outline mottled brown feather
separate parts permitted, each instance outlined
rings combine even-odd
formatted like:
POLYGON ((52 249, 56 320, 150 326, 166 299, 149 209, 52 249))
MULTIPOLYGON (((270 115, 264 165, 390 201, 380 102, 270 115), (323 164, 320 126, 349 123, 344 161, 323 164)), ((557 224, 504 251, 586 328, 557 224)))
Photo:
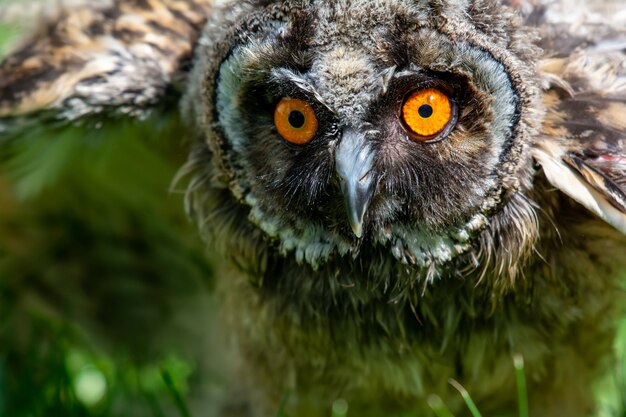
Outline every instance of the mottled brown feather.
MULTIPOLYGON (((620 177, 615 173, 616 169, 616 162, 608 159, 606 155, 602 155, 596 158, 601 158, 609 160, 607 164, 609 168, 605 174, 595 167, 589 161, 595 161, 589 158, 585 161, 583 156, 578 156, 574 154, 568 154, 563 159, 566 163, 580 174, 582 178, 596 190, 604 195, 610 203, 626 214, 626 191, 617 183, 620 179, 623 183, 626 179, 626 175, 622 172, 620 177), (615 181, 611 178, 610 174, 614 174, 615 181)), ((601 163, 596 165, 602 166, 601 163)))
POLYGON ((53 111, 59 119, 71 120, 108 111, 142 117, 151 107, 159 105, 169 88, 181 82, 190 65, 194 47, 212 4, 212 0, 140 0, 126 1, 118 0, 106 7, 86 6, 71 10, 63 9, 56 18, 46 23, 43 29, 9 56, 0 66, 0 118, 22 116, 45 110, 53 111))
POLYGON ((577 174, 577 180, 600 194, 593 194, 595 202, 590 203, 590 194, 583 198, 584 188, 578 188, 583 194, 572 195, 573 188, 569 190, 570 195, 584 204, 596 206, 595 213, 604 217, 609 211, 613 224, 626 224, 626 29, 610 19, 604 27, 592 22, 582 22, 580 26, 573 29, 565 24, 543 28, 542 44, 548 57, 539 64, 548 86, 544 98, 546 113, 543 126, 543 134, 535 141, 538 148, 551 148, 553 155, 562 160, 554 162, 566 165, 577 174), (623 218, 606 206, 614 207, 623 213, 623 218), (563 45, 558 41, 568 37, 568 45, 563 45))

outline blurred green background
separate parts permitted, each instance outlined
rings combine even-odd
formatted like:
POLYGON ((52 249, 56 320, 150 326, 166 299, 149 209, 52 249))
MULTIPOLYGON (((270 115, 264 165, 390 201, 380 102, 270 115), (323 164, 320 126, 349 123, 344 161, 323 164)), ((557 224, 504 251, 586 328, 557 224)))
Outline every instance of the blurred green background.
MULTIPOLYGON (((216 381, 206 362, 210 349, 211 293, 212 268, 196 229, 184 215, 181 194, 169 191, 173 177, 185 160, 189 143, 177 117, 158 114, 144 122, 118 121, 110 128, 29 128, 28 133, 15 137, 0 136, 0 416, 172 416, 205 415, 192 410, 203 410, 216 381)), ((30 21, 0 25, 0 54, 5 54, 30 21)))
MULTIPOLYGON (((34 128, 18 137, 0 137, 0 417, 70 416, 206 416, 215 393, 223 389, 212 347, 214 336, 211 323, 215 314, 211 292, 213 268, 195 227, 185 218, 181 193, 170 191, 171 180, 185 159, 190 138, 180 138, 185 130, 176 116, 158 114, 144 122, 119 121, 101 128, 34 128)), ((615 348, 621 364, 594 388, 600 403, 599 417, 625 417, 626 387, 626 320, 615 348)), ((0 23, 0 54, 6 53, 30 23, 0 23)))

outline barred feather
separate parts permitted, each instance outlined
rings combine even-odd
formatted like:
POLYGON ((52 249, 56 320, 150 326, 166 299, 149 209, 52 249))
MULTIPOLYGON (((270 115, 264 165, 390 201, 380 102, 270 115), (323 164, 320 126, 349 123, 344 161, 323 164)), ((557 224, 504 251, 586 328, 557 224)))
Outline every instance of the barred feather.
POLYGON ((8 57, 0 68, 0 117, 5 119, 0 125, 0 129, 9 123, 6 119, 43 112, 57 120, 75 121, 83 117, 109 113, 145 117, 151 108, 161 105, 169 92, 182 83, 189 68, 195 44, 211 7, 212 0, 181 1, 177 0, 117 0, 110 4, 102 3, 70 9, 62 9, 57 17, 44 24, 42 29, 8 57))

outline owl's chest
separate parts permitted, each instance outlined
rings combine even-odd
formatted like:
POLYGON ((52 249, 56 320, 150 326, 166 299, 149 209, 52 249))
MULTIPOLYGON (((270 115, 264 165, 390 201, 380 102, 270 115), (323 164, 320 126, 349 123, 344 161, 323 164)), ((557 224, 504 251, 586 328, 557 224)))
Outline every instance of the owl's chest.
MULTIPOLYGON (((271 385, 278 399, 285 391, 295 392, 321 403, 338 395, 353 398, 351 402, 366 398, 374 404, 398 403, 397 398, 423 399, 428 394, 437 393, 444 397, 449 388, 448 378, 479 372, 483 376, 494 360, 502 362, 500 371, 508 375, 511 355, 511 332, 516 337, 521 320, 516 309, 498 307, 495 316, 488 294, 476 288, 475 282, 450 278, 426 289, 416 283, 411 291, 402 288, 407 282, 386 281, 379 276, 366 279, 356 274, 322 275, 319 271, 306 276, 295 269, 286 268, 283 275, 265 281, 261 287, 253 286, 245 279, 228 288, 227 309, 245 357, 250 358, 261 382, 271 385)), ((403 275, 398 280, 411 279, 403 275)))
POLYGON ((369 262, 339 263, 314 271, 282 257, 269 258, 264 277, 251 284, 249 275, 223 281, 225 310, 245 356, 251 361, 260 381, 266 382, 279 401, 286 390, 316 396, 322 401, 341 395, 359 402, 378 404, 409 402, 408 409, 415 410, 431 394, 454 399, 447 379, 455 378, 478 399, 515 401, 513 355, 520 354, 526 359, 528 376, 540 381, 555 360, 554 352, 561 352, 584 361, 604 356, 610 350, 613 328, 610 324, 619 304, 615 284, 620 279, 619 242, 608 245, 606 238, 591 239, 588 233, 577 248, 538 247, 546 256, 530 260, 522 272, 523 279, 507 287, 500 285, 504 276, 497 270, 460 275, 454 268, 426 286, 421 272, 397 263, 379 254, 368 254, 369 262))

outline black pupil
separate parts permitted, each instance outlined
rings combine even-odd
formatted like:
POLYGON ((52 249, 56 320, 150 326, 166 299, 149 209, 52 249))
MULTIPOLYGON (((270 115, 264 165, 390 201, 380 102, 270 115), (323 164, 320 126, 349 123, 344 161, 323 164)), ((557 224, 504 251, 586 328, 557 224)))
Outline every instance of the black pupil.
POLYGON ((292 127, 298 129, 296 128, 301 128, 305 123, 305 117, 303 113, 299 111, 295 110, 291 112, 290 113, 288 119, 289 122, 292 127))
POLYGON ((421 106, 420 106, 418 110, 419 115, 423 118, 427 118, 431 117, 433 113, 433 109, 430 105, 426 104, 425 104, 421 106))

